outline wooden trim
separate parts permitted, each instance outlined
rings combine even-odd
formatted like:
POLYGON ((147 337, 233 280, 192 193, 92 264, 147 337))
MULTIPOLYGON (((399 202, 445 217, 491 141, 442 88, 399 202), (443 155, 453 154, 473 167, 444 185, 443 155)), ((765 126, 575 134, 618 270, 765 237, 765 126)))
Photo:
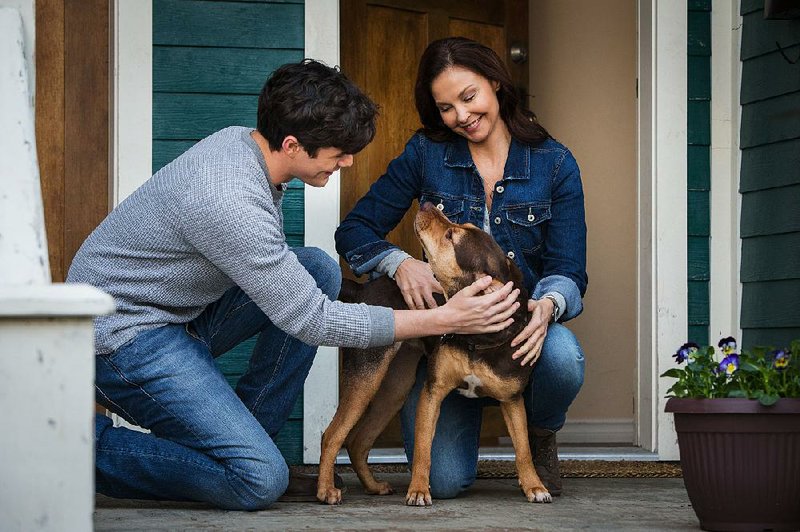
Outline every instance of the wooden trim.
POLYGON ((53 281, 63 281, 66 276, 66 266, 64 258, 64 232, 65 215, 63 201, 64 191, 64 5, 62 0, 37 0, 35 7, 35 24, 38 31, 35 43, 36 75, 35 91, 36 95, 35 122, 39 168, 48 244, 51 275, 53 281))

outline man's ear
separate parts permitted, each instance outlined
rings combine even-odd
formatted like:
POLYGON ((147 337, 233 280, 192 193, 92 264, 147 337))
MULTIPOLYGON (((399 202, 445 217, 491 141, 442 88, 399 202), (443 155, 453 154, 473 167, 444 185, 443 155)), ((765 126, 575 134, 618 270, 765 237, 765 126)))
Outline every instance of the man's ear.
POLYGON ((284 139, 281 145, 281 148, 289 157, 293 158, 300 153, 301 150, 303 149, 299 141, 295 136, 291 135, 287 135, 284 139))

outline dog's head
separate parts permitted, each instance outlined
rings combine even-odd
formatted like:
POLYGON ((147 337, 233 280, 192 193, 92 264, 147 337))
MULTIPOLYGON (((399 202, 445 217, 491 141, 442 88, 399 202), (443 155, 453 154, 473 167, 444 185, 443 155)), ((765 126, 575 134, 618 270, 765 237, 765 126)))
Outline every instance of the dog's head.
POLYGON ((520 288, 526 300, 523 277, 517 266, 503 251, 490 235, 471 224, 455 224, 449 221, 432 203, 426 202, 420 209, 415 219, 415 231, 424 249, 434 274, 444 290, 447 298, 485 275, 490 275, 494 280, 489 290, 497 289, 509 281, 513 281, 515 288, 520 288))

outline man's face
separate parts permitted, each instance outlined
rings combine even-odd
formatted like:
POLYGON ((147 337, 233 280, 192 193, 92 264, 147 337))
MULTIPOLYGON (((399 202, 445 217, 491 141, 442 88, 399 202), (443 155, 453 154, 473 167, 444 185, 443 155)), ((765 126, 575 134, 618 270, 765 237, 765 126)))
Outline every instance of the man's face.
POLYGON ((350 167, 353 163, 353 155, 344 153, 341 149, 332 147, 325 147, 318 150, 315 157, 311 157, 305 149, 301 148, 297 156, 294 160, 294 167, 292 173, 294 176, 310 186, 319 187, 324 187, 333 173, 341 168, 350 167))

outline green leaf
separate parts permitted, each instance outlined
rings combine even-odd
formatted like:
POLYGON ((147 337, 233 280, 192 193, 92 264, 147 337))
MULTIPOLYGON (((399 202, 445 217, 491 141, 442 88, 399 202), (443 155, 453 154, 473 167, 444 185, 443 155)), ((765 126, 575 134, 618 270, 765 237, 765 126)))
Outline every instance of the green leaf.
POLYGON ((747 394, 744 390, 740 389, 733 389, 728 392, 728 397, 731 398, 747 398, 747 394))
POLYGON ((739 369, 748 373, 757 373, 761 370, 758 367, 749 362, 745 361, 744 362, 740 362, 739 369))
POLYGON ((663 373, 661 376, 662 377, 681 378, 684 373, 683 371, 676 368, 672 368, 663 373))
POLYGON ((773 405, 777 402, 779 398, 777 395, 767 394, 763 394, 758 399, 760 403, 765 406, 769 406, 773 405))

